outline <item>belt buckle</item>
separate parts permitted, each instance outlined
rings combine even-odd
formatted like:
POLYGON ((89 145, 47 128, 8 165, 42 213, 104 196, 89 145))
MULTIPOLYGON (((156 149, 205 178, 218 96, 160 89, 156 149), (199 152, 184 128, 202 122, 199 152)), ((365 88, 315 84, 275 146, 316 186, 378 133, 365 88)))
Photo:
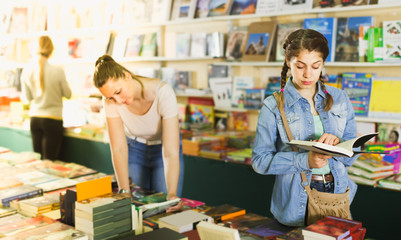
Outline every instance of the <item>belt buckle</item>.
POLYGON ((325 176, 326 175, 322 174, 324 184, 325 183, 326 184, 325 176))

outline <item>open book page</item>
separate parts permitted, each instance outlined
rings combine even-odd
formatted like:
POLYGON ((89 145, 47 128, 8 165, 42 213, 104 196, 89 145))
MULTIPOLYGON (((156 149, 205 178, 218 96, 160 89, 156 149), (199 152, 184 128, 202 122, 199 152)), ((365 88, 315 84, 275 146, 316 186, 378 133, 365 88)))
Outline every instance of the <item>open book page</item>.
POLYGON ((352 150, 361 146, 370 139, 379 133, 369 133, 350 140, 346 141, 340 143, 335 146, 319 142, 311 141, 292 140, 289 144, 307 150, 325 154, 333 156, 347 157, 351 157, 360 152, 352 150))

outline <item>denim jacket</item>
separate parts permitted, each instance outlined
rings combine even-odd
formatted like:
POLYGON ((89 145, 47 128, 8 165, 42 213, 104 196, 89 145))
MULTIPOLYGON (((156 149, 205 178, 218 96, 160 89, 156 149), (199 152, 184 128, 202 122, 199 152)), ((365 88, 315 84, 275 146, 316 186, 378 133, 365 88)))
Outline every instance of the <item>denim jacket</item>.
MULTIPOLYGON (((257 173, 267 175, 276 175, 271 202, 271 211, 275 218, 284 225, 293 226, 303 226, 307 203, 307 194, 301 184, 301 172, 305 170, 309 183, 311 179, 311 169, 308 165, 308 152, 301 149, 295 153, 288 144, 288 139, 276 101, 272 95, 265 99, 259 115, 252 157, 252 167, 257 173)), ((324 111, 324 102, 326 95, 318 81, 318 91, 314 98, 316 108, 321 117, 325 132, 335 135, 342 141, 357 137, 356 125, 353 108, 347 95, 342 90, 326 85, 326 89, 333 98, 333 105, 328 112, 324 111)), ((314 140, 314 125, 313 116, 310 110, 310 105, 306 99, 301 96, 294 86, 290 77, 284 89, 285 104, 284 108, 293 137, 298 140, 314 140)), ((351 158, 335 157, 329 159, 330 169, 334 177, 334 193, 344 193, 349 185, 350 191, 350 202, 352 202, 356 192, 357 186, 348 176, 346 167, 352 165, 357 156, 351 158)))

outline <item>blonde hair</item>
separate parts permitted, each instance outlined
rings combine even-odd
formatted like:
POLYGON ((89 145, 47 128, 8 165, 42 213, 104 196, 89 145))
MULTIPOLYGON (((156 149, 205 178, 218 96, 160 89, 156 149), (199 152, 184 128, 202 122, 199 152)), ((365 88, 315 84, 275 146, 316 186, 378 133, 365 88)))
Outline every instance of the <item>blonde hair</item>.
POLYGON ((53 43, 50 37, 48 36, 41 36, 39 39, 39 49, 38 54, 40 55, 39 62, 39 86, 42 94, 44 91, 44 87, 45 89, 44 82, 44 60, 50 57, 51 54, 53 53, 54 47, 53 43))

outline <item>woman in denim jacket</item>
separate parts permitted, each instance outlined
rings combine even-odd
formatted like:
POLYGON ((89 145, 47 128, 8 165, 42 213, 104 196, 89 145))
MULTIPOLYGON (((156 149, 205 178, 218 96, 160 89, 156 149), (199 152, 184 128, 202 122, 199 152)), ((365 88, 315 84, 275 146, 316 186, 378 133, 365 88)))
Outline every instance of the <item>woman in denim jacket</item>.
POLYGON ((305 171, 311 188, 321 191, 335 193, 344 193, 349 186, 350 190, 350 203, 354 197, 358 186, 348 177, 346 167, 352 165, 356 158, 334 157, 305 150, 293 151, 289 142, 278 107, 278 104, 283 104, 290 129, 295 140, 314 140, 332 145, 357 137, 356 125, 353 108, 348 97, 344 91, 336 88, 324 85, 322 72, 329 50, 326 38, 318 32, 310 29, 299 29, 290 34, 283 45, 286 57, 281 75, 281 89, 278 103, 272 95, 266 98, 259 114, 252 159, 253 169, 260 174, 276 175, 271 202, 271 212, 280 223, 290 226, 303 226, 307 209, 307 194, 301 183, 301 172, 305 171), (288 70, 290 70, 291 76, 286 80, 288 70))

